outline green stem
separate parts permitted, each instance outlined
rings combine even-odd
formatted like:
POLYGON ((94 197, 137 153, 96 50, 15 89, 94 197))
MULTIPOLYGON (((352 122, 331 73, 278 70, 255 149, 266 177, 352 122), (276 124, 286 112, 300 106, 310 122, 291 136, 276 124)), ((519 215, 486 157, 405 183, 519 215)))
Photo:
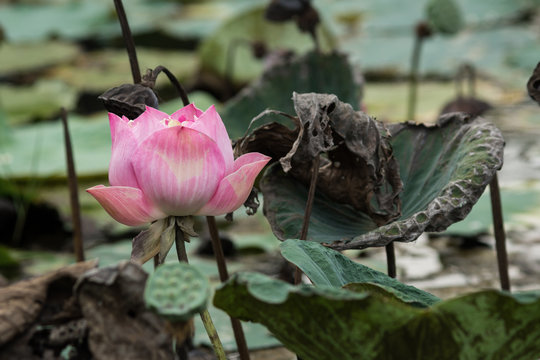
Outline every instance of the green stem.
MULTIPOLYGON (((221 282, 227 281, 229 277, 225 258, 223 248, 214 216, 208 216, 206 217, 212 243, 213 250, 215 255, 221 282)), ((239 354, 241 360, 249 360, 250 358, 247 344, 241 323, 237 318, 230 317, 232 327, 239 354)))
POLYGON ((424 37, 416 35, 415 38, 414 47, 411 61, 410 80, 409 94, 407 116, 407 121, 414 121, 416 109, 417 95, 418 81, 421 49, 424 37))
POLYGON ((226 355, 218 334, 208 310, 204 309, 200 314, 201 319, 204 325, 215 352, 216 356, 218 360, 227 360, 226 355))
MULTIPOLYGON (((200 313, 201 318, 213 347, 218 360, 226 360, 225 352, 208 310, 205 310, 200 313)), ((188 235, 177 225, 175 225, 176 239, 175 239, 177 254, 179 262, 184 262, 188 263, 188 259, 185 244, 188 235)))

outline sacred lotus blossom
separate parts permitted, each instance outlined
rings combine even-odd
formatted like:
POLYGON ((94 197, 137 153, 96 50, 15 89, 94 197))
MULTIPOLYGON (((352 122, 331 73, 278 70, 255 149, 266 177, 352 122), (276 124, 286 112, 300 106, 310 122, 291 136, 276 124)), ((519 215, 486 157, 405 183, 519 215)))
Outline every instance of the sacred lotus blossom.
POLYGON ((271 158, 259 153, 247 153, 234 160, 231 143, 224 125, 214 106, 203 112, 190 104, 170 115, 148 106, 138 118, 132 120, 109 113, 112 142, 112 152, 109 170, 109 187, 100 185, 87 189, 114 219, 131 227, 172 216, 209 215, 221 215, 234 211, 244 203, 250 192, 256 177, 271 158))

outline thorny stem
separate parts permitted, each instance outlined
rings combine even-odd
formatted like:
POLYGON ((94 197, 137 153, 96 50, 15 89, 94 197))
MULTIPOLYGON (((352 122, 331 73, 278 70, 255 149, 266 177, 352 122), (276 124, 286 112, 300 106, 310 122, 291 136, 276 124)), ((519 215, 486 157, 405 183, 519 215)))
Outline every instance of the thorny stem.
MULTIPOLYGON (((312 166, 312 171, 309 191, 308 192, 308 197, 305 210, 303 223, 301 231, 300 240, 306 240, 309 228, 309 223, 311 215, 313 205, 316 186, 318 177, 320 161, 320 155, 318 155, 313 159, 312 166)), ((301 282, 301 278, 302 272, 297 266, 295 270, 294 282, 295 286, 301 282)))
POLYGON ((121 0, 114 0, 114 2, 118 18, 120 23, 125 44, 129 59, 133 81, 137 84, 141 82, 141 75, 136 52, 135 46, 129 25, 125 11, 121 0))
POLYGON ((396 262, 395 253, 394 242, 390 242, 389 244, 385 246, 387 262, 387 275, 393 278, 396 278, 396 262))
POLYGON ((153 70, 153 79, 157 78, 157 77, 160 72, 164 72, 175 87, 177 90, 180 96, 184 106, 186 106, 190 103, 186 92, 184 88, 174 75, 165 67, 160 65, 153 70))
MULTIPOLYGON (((218 360, 226 360, 225 352, 216 329, 214 325, 211 317, 207 309, 200 312, 200 316, 208 335, 214 349, 214 351, 218 360)), ((188 240, 188 236, 176 223, 175 228, 176 237, 175 240, 176 245, 177 255, 179 262, 183 262, 188 263, 188 259, 185 245, 185 241, 188 240)))
POLYGON ((78 193, 78 187, 73 155, 71 140, 67 120, 67 113, 64 107, 61 110, 61 117, 63 128, 65 144, 68 179, 68 183, 70 195, 70 203, 72 216, 73 230, 73 244, 76 261, 80 262, 84 261, 84 252, 82 238, 81 220, 78 193))
MULTIPOLYGON (((229 277, 222 245, 218 230, 214 216, 208 216, 206 217, 212 243, 213 250, 215 255, 221 282, 227 281, 229 277)), ((239 320, 233 317, 230 317, 234 334, 241 360, 249 360, 250 356, 242 326, 239 320)))
POLYGON ((414 42, 414 47, 411 61, 409 94, 407 116, 406 120, 410 121, 414 121, 416 109, 417 95, 418 82, 419 70, 420 57, 421 49, 424 38, 425 37, 416 35, 414 42))
POLYGON ((508 263, 505 240, 506 241, 503 218, 499 186, 496 172, 490 183, 490 194, 494 229, 496 245, 497 258, 501 287, 503 290, 510 291, 510 281, 508 271, 508 263))

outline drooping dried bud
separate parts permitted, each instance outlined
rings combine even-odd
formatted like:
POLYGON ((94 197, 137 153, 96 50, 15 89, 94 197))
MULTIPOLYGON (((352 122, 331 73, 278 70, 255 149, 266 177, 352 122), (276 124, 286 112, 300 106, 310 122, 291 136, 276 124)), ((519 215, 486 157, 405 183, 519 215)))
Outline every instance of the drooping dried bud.
POLYGON ((251 45, 252 53, 255 58, 260 59, 264 58, 267 54, 268 53, 268 49, 265 43, 261 41, 255 41, 251 43, 251 45))
POLYGON ((419 38, 425 38, 430 37, 433 33, 433 32, 430 26, 425 22, 419 22, 415 27, 415 33, 418 39, 419 38))
POLYGON ((294 17, 302 14, 311 6, 309 0, 272 0, 268 6, 265 12, 265 18, 268 20, 278 22, 282 22, 290 20, 294 17))
POLYGON ((540 62, 539 62, 533 72, 533 73, 528 81, 527 86, 528 93, 531 98, 539 104, 540 104, 540 62))
POLYGON ((158 108, 158 98, 151 88, 140 84, 124 84, 110 89, 97 98, 103 101, 105 107, 108 111, 120 116, 125 116, 130 119, 134 119, 144 112, 147 106, 158 108))
POLYGON ((282 22, 290 20, 294 20, 299 28, 302 32, 314 33, 316 25, 320 22, 320 19, 318 13, 311 5, 310 0, 272 0, 265 12, 265 19, 276 22, 282 22))

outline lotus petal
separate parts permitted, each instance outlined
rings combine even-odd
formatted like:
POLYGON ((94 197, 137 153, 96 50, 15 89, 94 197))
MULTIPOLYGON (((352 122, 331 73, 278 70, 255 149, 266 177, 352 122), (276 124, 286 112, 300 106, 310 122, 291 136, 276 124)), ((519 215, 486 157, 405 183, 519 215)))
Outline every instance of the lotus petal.
POLYGON ((136 150, 133 159, 133 164, 139 185, 145 194, 166 214, 177 216, 193 215, 208 202, 215 192, 219 182, 224 177, 225 169, 223 157, 216 143, 208 136, 195 130, 181 126, 164 128, 155 132, 146 139, 136 150))
POLYGON ((137 226, 158 219, 166 217, 166 215, 157 208, 153 204, 144 194, 140 189, 131 187, 121 186, 116 186, 106 187, 102 185, 98 185, 88 189, 86 191, 91 194, 116 221, 129 226, 137 226))
POLYGON ((109 119, 111 131, 112 147, 111 153, 111 158, 109 166, 109 183, 114 186, 126 186, 138 188, 137 181, 130 159, 136 147, 136 141, 131 128, 130 124, 126 118, 121 118, 112 113, 109 113, 109 119))
POLYGON ((197 121, 184 123, 182 125, 192 129, 194 129, 208 136, 216 142, 224 158, 226 166, 226 173, 232 172, 234 157, 231 142, 224 124, 219 115, 216 111, 214 105, 212 105, 199 117, 197 121))
POLYGON ((259 153, 248 153, 237 159, 234 163, 234 172, 222 179, 213 197, 197 214, 202 215, 222 215, 233 211, 240 207, 246 200, 253 186, 254 181, 259 173, 270 160, 272 158, 259 153))

